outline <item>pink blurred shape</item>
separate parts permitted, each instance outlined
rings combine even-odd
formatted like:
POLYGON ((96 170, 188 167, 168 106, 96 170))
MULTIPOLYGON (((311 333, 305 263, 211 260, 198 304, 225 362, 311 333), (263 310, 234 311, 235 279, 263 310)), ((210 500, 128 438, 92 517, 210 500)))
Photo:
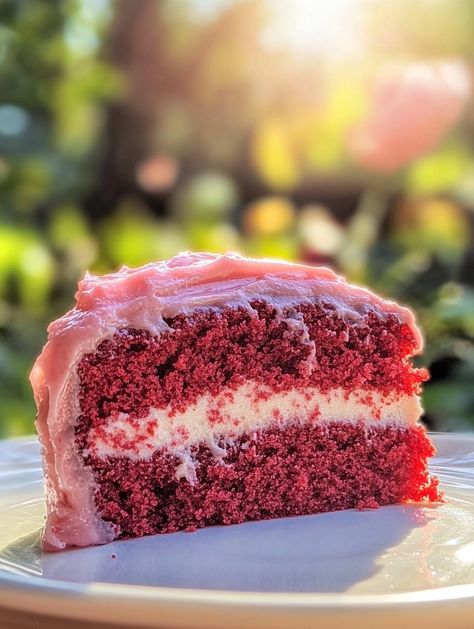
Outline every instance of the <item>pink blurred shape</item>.
POLYGON ((356 161, 366 168, 382 172, 394 171, 413 159, 433 149, 441 138, 459 119, 471 95, 471 78, 469 70, 462 60, 440 60, 432 62, 421 62, 406 64, 395 64, 385 68, 376 77, 374 82, 370 108, 367 116, 351 133, 349 139, 349 150, 356 161))
POLYGON ((176 159, 171 156, 160 154, 156 154, 148 157, 139 164, 136 170, 136 179, 140 187, 148 193, 159 193, 165 191, 173 186, 179 174, 179 165, 176 159))

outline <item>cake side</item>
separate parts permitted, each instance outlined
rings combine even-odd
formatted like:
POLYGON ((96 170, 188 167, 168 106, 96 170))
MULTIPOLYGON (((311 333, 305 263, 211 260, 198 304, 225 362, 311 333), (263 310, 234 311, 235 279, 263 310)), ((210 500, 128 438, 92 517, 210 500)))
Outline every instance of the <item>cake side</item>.
POLYGON ((84 446, 111 456, 122 453, 143 458, 157 447, 173 442, 183 447, 203 439, 212 442, 213 434, 224 428, 233 434, 265 428, 279 418, 298 417, 303 420, 363 419, 380 423, 416 423, 421 411, 418 395, 421 382, 426 378, 425 370, 414 369, 405 358, 414 345, 409 330, 392 316, 383 321, 370 313, 356 326, 345 321, 331 308, 305 304, 276 312, 272 306, 261 301, 251 301, 252 315, 242 308, 226 307, 219 310, 201 310, 189 316, 180 315, 168 321, 170 330, 157 337, 140 330, 124 329, 100 344, 94 352, 84 355, 79 365, 81 415, 79 422, 87 442, 84 446))
POLYGON ((410 501, 423 502, 439 500, 438 484, 427 472, 426 462, 435 452, 423 427, 348 421, 343 419, 330 422, 314 423, 296 420, 280 425, 276 424, 261 430, 246 432, 229 441, 227 435, 220 438, 211 450, 206 440, 194 445, 191 451, 194 473, 192 477, 183 465, 179 450, 172 448, 159 448, 148 458, 86 456, 85 461, 93 470, 97 485, 96 504, 103 519, 117 524, 119 538, 196 529, 203 526, 240 523, 245 521, 319 513, 350 508, 364 509, 410 501))
MULTIPOLYGON (((227 307, 249 322, 263 321, 255 298, 265 296, 264 304, 276 314, 275 340, 281 337, 286 345, 275 343, 271 359, 277 366, 273 380, 281 395, 296 390, 303 396, 310 396, 314 404, 305 404, 303 416, 293 411, 293 419, 299 423, 307 421, 310 407, 314 416, 321 413, 322 396, 326 395, 328 408, 334 405, 334 382, 329 386, 320 376, 327 371, 330 349, 346 344, 345 370, 349 366, 348 355, 354 359, 362 353, 350 348, 355 339, 341 332, 339 340, 335 329, 326 330, 326 345, 311 341, 311 328, 317 328, 304 313, 304 309, 321 309, 324 301, 335 314, 334 321, 354 331, 371 319, 382 324, 375 337, 382 335, 384 325, 399 327, 399 340, 380 357, 378 372, 386 374, 378 380, 367 378, 370 361, 352 364, 352 381, 340 381, 344 394, 356 395, 359 408, 357 417, 377 421, 392 403, 401 421, 416 421, 419 411, 417 392, 426 373, 410 369, 406 358, 421 349, 421 337, 409 311, 377 297, 365 289, 349 286, 330 271, 295 265, 245 260, 236 256, 191 256, 187 255, 165 264, 150 265, 136 271, 124 270, 101 280, 89 277, 81 284, 76 308, 50 326, 50 338, 32 372, 32 381, 38 405, 38 430, 43 447, 47 492, 48 517, 44 535, 45 547, 50 549, 107 542, 120 533, 120 524, 100 516, 94 491, 98 479, 84 457, 93 457, 85 438, 91 429, 106 425, 113 436, 113 422, 123 431, 124 415, 127 421, 149 420, 151 414, 167 408, 172 413, 186 415, 186 410, 205 396, 223 394, 227 386, 235 394, 239 386, 249 382, 258 396, 265 395, 270 366, 255 355, 241 364, 247 369, 259 361, 266 368, 260 374, 238 371, 236 346, 231 353, 227 347, 224 353, 234 357, 234 364, 225 368, 233 373, 233 380, 220 381, 210 367, 216 360, 192 367, 200 379, 207 373, 210 388, 200 391, 184 377, 192 348, 176 347, 173 368, 167 372, 166 361, 153 363, 154 375, 145 388, 158 396, 145 408, 139 397, 128 394, 133 408, 128 408, 123 399, 114 406, 114 395, 101 379, 102 399, 95 402, 102 415, 94 428, 94 404, 84 413, 84 375, 80 372, 86 356, 98 356, 115 339, 137 334, 156 341, 164 355, 180 336, 179 327, 206 313, 211 319, 227 307), (293 343, 292 358, 283 371, 280 364, 293 343), (366 395, 375 392, 383 398, 371 399, 366 395), (85 415, 90 424, 82 431, 85 415), (357 388, 357 378, 364 386, 357 388), (186 395, 175 394, 186 390, 186 395)), ((111 370, 115 357, 107 370, 111 384, 127 381, 123 373, 111 370)), ((332 376, 344 372, 335 352, 332 359, 332 376)), ((340 420, 354 419, 354 407, 348 406, 340 420)), ((252 426, 252 418, 247 417, 246 429, 240 435, 251 429, 266 430, 265 426, 252 426)), ((185 468, 184 481, 189 483, 193 474, 191 465, 185 468)), ((153 456, 159 444, 148 440, 149 456, 153 456)), ((254 347, 258 339, 254 328, 247 346, 254 347)), ((149 432, 158 432, 159 416, 149 432)), ((219 442, 219 431, 212 433, 212 442, 219 442)), ((201 447, 195 438, 188 447, 201 447)), ((242 417, 233 416, 232 421, 242 424, 242 417)), ((131 361, 138 359, 136 350, 131 361)), ((322 340, 324 330, 318 329, 322 340)), ((137 458, 144 459, 143 450, 137 458)))

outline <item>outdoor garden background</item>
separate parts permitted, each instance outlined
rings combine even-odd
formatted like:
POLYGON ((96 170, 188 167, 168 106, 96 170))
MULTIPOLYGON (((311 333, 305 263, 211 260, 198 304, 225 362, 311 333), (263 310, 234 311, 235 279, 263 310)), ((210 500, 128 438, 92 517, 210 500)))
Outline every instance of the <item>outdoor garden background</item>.
POLYGON ((474 2, 470 0, 135 0, 0 0, 0 437, 33 432, 34 405, 28 381, 29 370, 46 337, 46 324, 72 306, 76 282, 88 268, 100 274, 123 264, 134 266, 184 250, 239 251, 248 254, 330 264, 350 279, 414 307, 425 334, 426 350, 420 361, 432 370, 424 395, 427 425, 436 430, 474 430, 474 111, 472 93, 474 50, 474 2))

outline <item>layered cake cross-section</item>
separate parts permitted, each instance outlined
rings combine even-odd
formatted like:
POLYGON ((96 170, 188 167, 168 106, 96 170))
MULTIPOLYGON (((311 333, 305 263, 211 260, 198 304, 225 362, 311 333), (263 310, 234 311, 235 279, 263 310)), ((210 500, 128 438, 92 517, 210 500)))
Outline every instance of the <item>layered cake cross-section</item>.
POLYGON ((435 451, 419 419, 421 411, 419 392, 427 370, 414 368, 410 358, 421 350, 422 340, 411 311, 346 282, 329 269, 275 261, 246 259, 236 254, 185 253, 165 261, 102 276, 87 275, 79 284, 76 307, 49 326, 49 338, 30 375, 38 408, 37 427, 42 446, 47 509, 42 545, 48 550, 105 543, 114 539, 193 529, 205 526, 353 508, 370 508, 407 501, 439 501, 438 480, 428 474, 427 461, 435 451))

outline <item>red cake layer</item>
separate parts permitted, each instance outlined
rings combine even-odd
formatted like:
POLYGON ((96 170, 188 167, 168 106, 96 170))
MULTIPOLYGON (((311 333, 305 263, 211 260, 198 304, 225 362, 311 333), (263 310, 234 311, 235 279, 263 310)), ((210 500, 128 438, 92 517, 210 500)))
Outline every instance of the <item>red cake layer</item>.
POLYGON ((250 435, 244 435, 232 446, 227 446, 227 456, 222 460, 216 459, 204 443, 193 449, 193 455, 197 464, 197 483, 191 484, 184 479, 177 480, 175 474, 179 459, 167 450, 159 450, 148 460, 87 458, 86 463, 91 466, 97 484, 96 503, 103 518, 120 526, 120 537, 126 537, 193 529, 207 525, 240 523, 244 521, 306 514, 351 508, 373 508, 383 505, 408 501, 439 500, 438 481, 427 474, 426 461, 434 452, 423 428, 343 422, 334 423, 313 425, 294 423, 284 428, 274 428, 250 435))
POLYGON ((123 329, 112 339, 103 341, 94 353, 85 355, 79 366, 81 415, 75 432, 82 446, 89 427, 116 413, 128 413, 135 417, 145 417, 151 407, 183 411, 204 392, 217 393, 223 386, 236 387, 247 379, 279 391, 298 387, 317 386, 323 393, 340 386, 349 391, 356 389, 378 390, 382 393, 398 392, 410 395, 419 391, 420 383, 428 377, 426 370, 413 368, 408 358, 417 345, 410 327, 392 314, 383 319, 370 311, 355 324, 342 318, 331 305, 304 304, 278 314, 271 305, 256 301, 251 304, 256 312, 253 316, 243 308, 228 307, 222 310, 200 310, 190 316, 180 315, 168 320, 170 330, 158 338, 143 330, 123 329), (303 317, 308 330, 309 339, 302 339, 301 327, 293 324, 295 317, 303 317))

